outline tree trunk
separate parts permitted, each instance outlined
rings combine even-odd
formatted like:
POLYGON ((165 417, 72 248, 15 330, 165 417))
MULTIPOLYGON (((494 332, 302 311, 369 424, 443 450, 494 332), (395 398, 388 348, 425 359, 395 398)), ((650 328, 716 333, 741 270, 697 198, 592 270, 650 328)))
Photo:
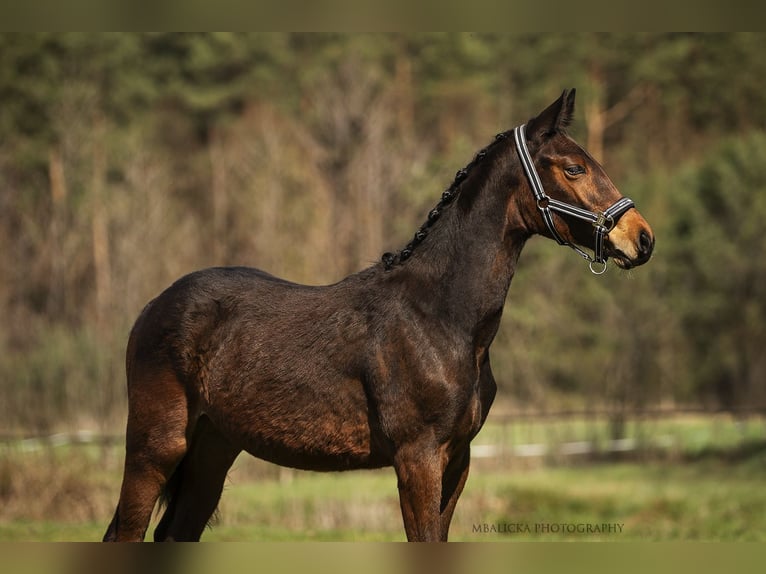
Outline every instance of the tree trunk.
POLYGON ((51 213, 48 234, 48 252, 50 259, 50 272, 48 286, 47 312, 50 317, 59 317, 64 310, 64 279, 65 263, 62 252, 62 247, 66 200, 68 194, 61 148, 59 144, 55 144, 49 151, 48 166, 51 200, 51 213))
POLYGON ((591 96, 585 107, 585 116, 587 128, 587 139, 586 146, 589 153, 599 162, 603 162, 604 140, 604 133, 607 126, 607 112, 605 109, 604 84, 600 68, 593 66, 590 71, 591 96))
POLYGON ((95 122, 93 133, 92 180, 91 184, 92 204, 92 218, 91 222, 92 240, 92 254, 95 278, 95 298, 96 324, 99 331, 103 332, 108 323, 112 300, 110 245, 108 225, 108 215, 104 199, 104 184, 106 176, 105 130, 103 116, 99 115, 95 122))
POLYGON ((208 144, 209 157, 211 169, 212 218, 212 243, 213 265, 223 265, 227 263, 228 252, 226 234, 229 206, 229 201, 227 191, 227 172, 225 146, 225 141, 218 128, 212 128, 210 140, 208 144))
POLYGON ((591 84, 592 95, 585 108, 585 116, 587 128, 587 138, 586 147, 591 155, 599 162, 604 162, 604 145, 606 129, 624 119, 630 111, 639 106, 644 100, 649 92, 645 85, 636 85, 626 96, 611 107, 607 108, 605 82, 602 71, 595 65, 589 72, 591 84))

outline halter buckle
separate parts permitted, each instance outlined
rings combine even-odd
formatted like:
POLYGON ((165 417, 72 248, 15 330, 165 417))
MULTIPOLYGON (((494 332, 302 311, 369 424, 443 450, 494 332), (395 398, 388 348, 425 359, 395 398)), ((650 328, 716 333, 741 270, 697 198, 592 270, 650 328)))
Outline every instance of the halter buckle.
POLYGON ((592 223, 593 227, 597 228, 602 228, 607 232, 611 230, 614 225, 614 220, 611 215, 607 215, 603 212, 596 213, 596 220, 592 223))

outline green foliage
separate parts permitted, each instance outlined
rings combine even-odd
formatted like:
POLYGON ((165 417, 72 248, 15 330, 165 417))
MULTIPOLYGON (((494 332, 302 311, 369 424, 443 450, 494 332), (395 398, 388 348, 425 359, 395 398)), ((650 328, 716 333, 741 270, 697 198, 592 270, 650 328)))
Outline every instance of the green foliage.
POLYGON ((94 423, 124 412, 126 401, 121 396, 113 394, 117 386, 108 383, 114 376, 115 366, 121 362, 121 352, 103 340, 99 340, 94 332, 83 328, 73 330, 60 325, 36 333, 34 341, 21 351, 7 349, 0 360, 0 393, 4 398, 0 411, 5 430, 47 433, 80 425, 90 426, 94 423))
POLYGON ((673 290, 686 294, 677 301, 689 347, 687 370, 698 389, 711 393, 726 406, 760 403, 766 398, 761 383, 766 372, 766 363, 762 351, 766 342, 766 265, 758 254, 764 244, 763 223, 766 210, 766 133, 754 132, 743 138, 731 139, 714 148, 699 165, 688 170, 679 177, 679 185, 687 192, 674 195, 671 202, 673 243, 670 247, 668 273, 673 290))
POLYGON ((0 307, 8 319, 0 331, 0 371, 5 425, 43 428, 93 415, 105 425, 124 405, 121 349, 130 323, 145 302, 181 273, 212 264, 250 264, 304 283, 332 282, 378 259, 382 252, 402 246, 460 167, 497 132, 526 120, 567 87, 578 87, 577 139, 595 151, 622 192, 635 200, 657 234, 656 256, 642 269, 594 278, 577 258, 547 241, 533 239, 524 252, 492 357, 503 397, 541 408, 604 404, 618 412, 663 401, 704 402, 727 406, 764 403, 764 271, 760 257, 766 193, 766 108, 764 34, 377 34, 373 35, 197 33, 91 34, 0 34, 0 280, 0 307))

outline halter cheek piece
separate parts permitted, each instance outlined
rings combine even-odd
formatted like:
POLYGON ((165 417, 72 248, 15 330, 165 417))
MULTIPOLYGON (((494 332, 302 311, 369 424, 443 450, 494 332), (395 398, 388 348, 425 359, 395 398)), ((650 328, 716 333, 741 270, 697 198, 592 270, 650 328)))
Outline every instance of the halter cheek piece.
POLYGON ((576 206, 551 198, 545 194, 541 181, 535 168, 525 140, 525 125, 514 128, 514 136, 516 148, 526 176, 533 192, 537 206, 549 231, 553 237, 560 245, 569 246, 590 263, 589 267, 592 272, 599 275, 606 271, 608 258, 604 256, 603 249, 604 238, 612 229, 621 216, 628 210, 634 206, 634 202, 627 198, 623 197, 603 212, 592 212, 576 206), (577 246, 565 240, 557 231, 553 217, 552 211, 584 220, 589 222, 593 225, 595 238, 594 255, 592 256, 577 246))

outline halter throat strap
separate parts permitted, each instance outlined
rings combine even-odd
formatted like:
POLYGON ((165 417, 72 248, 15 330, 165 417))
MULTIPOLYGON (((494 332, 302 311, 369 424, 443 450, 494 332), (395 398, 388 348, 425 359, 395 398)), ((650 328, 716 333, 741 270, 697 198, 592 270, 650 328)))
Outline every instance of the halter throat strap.
POLYGON ((524 171, 533 193, 537 207, 549 232, 558 244, 570 247, 589 262, 590 270, 595 274, 603 274, 606 270, 607 258, 604 254, 603 243, 605 238, 618 220, 625 212, 634 206, 634 201, 624 197, 602 212, 592 212, 577 206, 551 198, 546 194, 526 144, 525 125, 514 128, 514 138, 517 151, 524 171), (577 218, 591 223, 594 228, 594 252, 593 256, 577 246, 565 240, 557 230, 553 215, 554 211, 562 215, 577 218))

